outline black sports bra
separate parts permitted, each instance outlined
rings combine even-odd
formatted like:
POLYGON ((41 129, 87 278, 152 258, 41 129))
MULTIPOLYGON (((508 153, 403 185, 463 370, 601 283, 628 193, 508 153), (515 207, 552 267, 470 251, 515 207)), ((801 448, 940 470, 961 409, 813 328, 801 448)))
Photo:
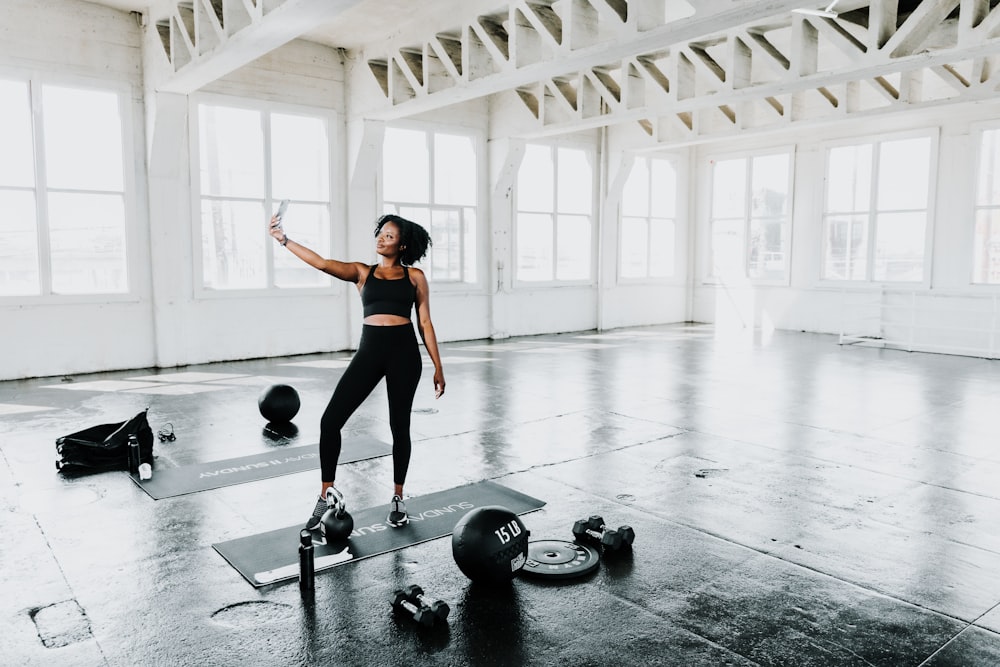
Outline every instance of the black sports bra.
POLYGON ((361 297, 364 309, 364 317, 377 314, 388 314, 409 318, 412 307, 415 303, 416 289, 410 281, 407 267, 403 267, 404 276, 400 279, 392 280, 379 279, 375 275, 376 264, 372 266, 361 292, 361 297))

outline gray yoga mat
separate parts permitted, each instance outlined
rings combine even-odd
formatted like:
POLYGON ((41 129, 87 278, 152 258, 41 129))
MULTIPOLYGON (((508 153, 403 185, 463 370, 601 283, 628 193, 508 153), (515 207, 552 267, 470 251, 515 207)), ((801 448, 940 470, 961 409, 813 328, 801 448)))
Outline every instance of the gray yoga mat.
MULTIPOLYGON (((355 528, 347 544, 327 545, 318 532, 314 532, 314 559, 316 572, 450 535, 461 518, 474 508, 495 505, 502 506, 520 515, 544 507, 545 502, 496 483, 484 481, 422 496, 406 499, 410 523, 395 529, 386 524, 388 504, 360 510, 352 509, 348 500, 347 509, 353 516, 355 528)), ((298 578, 299 534, 304 524, 299 523, 285 528, 213 544, 213 548, 255 587, 298 578)))
MULTIPOLYGON (((310 444, 236 458, 162 469, 156 468, 150 480, 140 480, 137 475, 132 474, 133 481, 149 495, 157 500, 319 468, 318 444, 310 444)), ((344 464, 383 456, 391 454, 391 445, 367 436, 344 438, 339 464, 344 464)))

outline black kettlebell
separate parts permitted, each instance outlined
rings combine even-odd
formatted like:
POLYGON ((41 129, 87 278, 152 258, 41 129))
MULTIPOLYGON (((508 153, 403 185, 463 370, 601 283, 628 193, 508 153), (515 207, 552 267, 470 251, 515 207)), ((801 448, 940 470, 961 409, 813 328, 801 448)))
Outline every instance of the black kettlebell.
POLYGON ((324 514, 321 519, 320 528, 321 532, 328 542, 334 542, 346 540, 349 538, 354 528, 354 520, 350 513, 341 508, 330 508, 324 514))

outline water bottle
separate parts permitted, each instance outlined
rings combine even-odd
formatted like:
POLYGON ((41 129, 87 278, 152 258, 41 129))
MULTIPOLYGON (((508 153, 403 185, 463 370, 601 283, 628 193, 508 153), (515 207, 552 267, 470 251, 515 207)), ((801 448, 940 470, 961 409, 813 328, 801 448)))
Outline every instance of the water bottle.
POLYGON ((314 558, 314 550, 311 531, 303 529, 300 533, 299 560, 299 585, 301 590, 306 591, 311 591, 314 586, 314 577, 315 573, 314 558))
POLYGON ((140 464, 140 450, 138 438, 134 433, 128 436, 128 451, 129 471, 132 473, 138 473, 140 464))

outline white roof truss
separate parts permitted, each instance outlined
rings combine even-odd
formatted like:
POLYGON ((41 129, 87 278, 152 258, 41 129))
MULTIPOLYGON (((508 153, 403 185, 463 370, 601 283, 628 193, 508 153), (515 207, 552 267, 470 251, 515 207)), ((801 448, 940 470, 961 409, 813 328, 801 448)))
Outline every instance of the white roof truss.
MULTIPOLYGON (((454 26, 434 26, 428 21, 367 46, 359 56, 383 95, 357 111, 371 118, 391 120, 490 95, 509 96, 524 114, 516 129, 524 136, 555 134, 621 123, 638 123, 653 144, 690 142, 709 137, 857 116, 995 97, 1000 81, 996 73, 1000 49, 1000 7, 995 0, 841 0, 836 18, 792 12, 811 4, 809 0, 503 0, 476 0, 454 26)), ((188 93, 287 42, 335 21, 362 0, 159 0, 166 10, 154 24, 168 67, 156 89, 188 93)))

